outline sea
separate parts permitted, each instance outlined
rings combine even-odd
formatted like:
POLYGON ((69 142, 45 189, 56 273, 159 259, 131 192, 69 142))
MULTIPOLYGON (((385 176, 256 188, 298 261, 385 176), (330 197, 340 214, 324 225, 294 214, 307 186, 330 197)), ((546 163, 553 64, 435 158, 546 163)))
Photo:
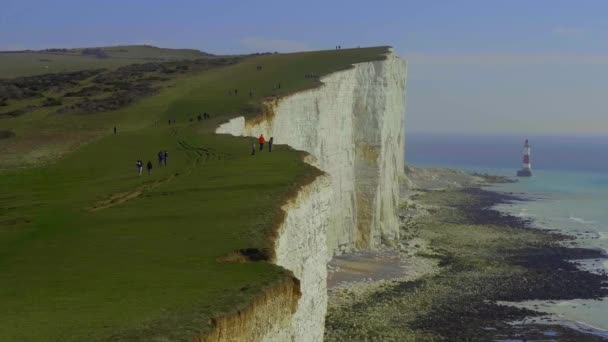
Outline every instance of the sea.
MULTIPOLYGON (((557 231, 574 236, 577 246, 601 250, 608 256, 608 135, 529 135, 501 134, 489 135, 412 133, 406 136, 406 163, 418 166, 431 166, 457 168, 469 171, 509 176, 513 176, 521 166, 523 143, 528 138, 531 146, 532 178, 518 178, 518 182, 491 186, 489 190, 513 193, 534 200, 496 206, 501 211, 532 220, 537 227, 557 231)), ((533 301, 510 304, 550 313, 553 317, 544 317, 534 320, 540 323, 548 323, 550 319, 579 330, 608 338, 608 298, 601 300, 533 301)), ((608 271, 608 259, 579 260, 583 268, 593 272, 608 271)))

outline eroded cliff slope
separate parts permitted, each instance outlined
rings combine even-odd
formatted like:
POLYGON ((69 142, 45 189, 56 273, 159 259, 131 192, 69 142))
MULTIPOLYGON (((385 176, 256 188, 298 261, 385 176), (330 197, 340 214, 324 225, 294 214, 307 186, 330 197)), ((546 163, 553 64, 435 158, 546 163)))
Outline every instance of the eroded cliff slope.
POLYGON ((404 155, 404 128, 406 73, 406 62, 391 53, 383 60, 356 64, 352 68, 323 77, 321 87, 297 93, 268 104, 268 114, 250 120, 240 117, 233 119, 217 128, 216 133, 231 134, 237 136, 259 136, 274 137, 275 143, 288 145, 311 154, 307 161, 327 173, 302 189, 295 199, 283 207, 286 212, 285 219, 280 228, 275 246, 276 263, 290 270, 300 282, 301 297, 289 324, 281 323, 274 333, 256 337, 266 340, 320 341, 323 337, 324 318, 327 306, 326 281, 327 276, 326 265, 331 255, 359 249, 372 249, 383 243, 389 243, 399 236, 397 211, 399 192, 399 178, 403 175, 404 155))
POLYGON ((332 74, 322 79, 324 86, 286 97, 273 104, 272 115, 248 121, 243 117, 236 118, 218 128, 216 132, 242 136, 257 136, 263 133, 267 138, 273 136, 275 143, 287 144, 297 149, 307 151, 317 159, 315 165, 329 174, 332 193, 328 239, 329 249, 334 252, 348 251, 357 248, 372 248, 384 241, 390 241, 398 235, 396 209, 398 201, 398 177, 403 171, 405 92, 406 69, 405 62, 391 53, 385 60, 356 64, 353 68, 332 74))

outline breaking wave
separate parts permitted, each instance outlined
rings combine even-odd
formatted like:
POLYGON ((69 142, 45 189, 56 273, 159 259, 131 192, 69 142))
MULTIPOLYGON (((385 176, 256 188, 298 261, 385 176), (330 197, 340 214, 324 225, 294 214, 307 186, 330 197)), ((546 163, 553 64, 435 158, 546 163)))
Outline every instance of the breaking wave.
POLYGON ((582 218, 574 217, 575 216, 570 216, 569 219, 578 223, 585 224, 593 224, 597 222, 595 221, 588 221, 582 218))

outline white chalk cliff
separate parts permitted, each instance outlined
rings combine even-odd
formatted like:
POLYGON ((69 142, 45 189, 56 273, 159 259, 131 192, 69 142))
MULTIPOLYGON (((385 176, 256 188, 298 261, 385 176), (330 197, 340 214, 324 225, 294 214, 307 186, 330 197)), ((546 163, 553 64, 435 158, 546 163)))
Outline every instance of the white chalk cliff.
POLYGON ((282 341, 322 341, 327 303, 326 284, 327 273, 326 264, 332 255, 359 249, 372 249, 383 243, 389 243, 399 236, 398 212, 399 178, 403 175, 404 161, 404 128, 406 77, 406 62, 391 53, 383 60, 355 64, 353 68, 331 74, 321 79, 323 86, 281 98, 271 105, 271 114, 247 121, 244 117, 235 118, 217 128, 217 133, 256 137, 263 133, 267 138, 273 136, 275 144, 287 144, 296 149, 310 152, 309 162, 326 173, 301 189, 297 196, 282 207, 286 213, 275 244, 276 264, 290 270, 299 281, 301 294, 294 312, 289 319, 269 325, 264 335, 250 336, 251 340, 282 341))

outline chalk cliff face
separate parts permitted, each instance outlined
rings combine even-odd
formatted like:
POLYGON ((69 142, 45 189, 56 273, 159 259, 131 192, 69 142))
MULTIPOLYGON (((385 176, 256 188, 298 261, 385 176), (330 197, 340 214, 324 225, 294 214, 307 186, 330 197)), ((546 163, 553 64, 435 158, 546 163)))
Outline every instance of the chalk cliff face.
POLYGON ((218 127, 215 132, 240 136, 256 136, 274 137, 275 144, 287 144, 296 149, 307 151, 311 155, 307 161, 327 174, 301 189, 298 195, 282 208, 287 212, 275 245, 276 264, 291 270, 300 283, 301 296, 288 324, 277 322, 272 333, 252 338, 270 341, 322 341, 327 302, 326 285, 326 263, 332 255, 358 249, 374 248, 383 243, 389 243, 399 236, 398 214, 399 178, 403 174, 404 160, 404 128, 406 63, 391 53, 385 60, 357 64, 351 69, 334 73, 322 78, 323 86, 289 96, 268 104, 268 114, 249 121, 240 116, 218 127))
POLYGON ((357 64, 354 68, 332 74, 322 79, 324 85, 319 88, 298 93, 279 100, 273 107, 274 115, 268 115, 265 119, 248 122, 242 117, 236 118, 218 128, 216 133, 226 133, 234 135, 274 137, 275 143, 287 144, 297 149, 306 151, 317 158, 316 166, 329 174, 332 193, 328 239, 329 249, 335 252, 374 247, 384 240, 389 241, 396 237, 398 233, 396 210, 398 199, 398 177, 403 171, 405 91, 406 68, 404 61, 391 54, 386 60, 357 64))
POLYGON ((296 310, 291 320, 291 326, 286 330, 288 338, 281 337, 275 341, 323 341, 325 316, 327 304, 327 293, 326 289, 327 275, 326 265, 330 258, 327 248, 327 233, 329 226, 330 203, 332 196, 329 180, 327 176, 320 176, 311 184, 301 189, 296 198, 282 207, 287 213, 284 223, 279 231, 279 237, 275 244, 276 264, 292 271, 294 276, 300 280, 300 286, 301 296, 296 310))

